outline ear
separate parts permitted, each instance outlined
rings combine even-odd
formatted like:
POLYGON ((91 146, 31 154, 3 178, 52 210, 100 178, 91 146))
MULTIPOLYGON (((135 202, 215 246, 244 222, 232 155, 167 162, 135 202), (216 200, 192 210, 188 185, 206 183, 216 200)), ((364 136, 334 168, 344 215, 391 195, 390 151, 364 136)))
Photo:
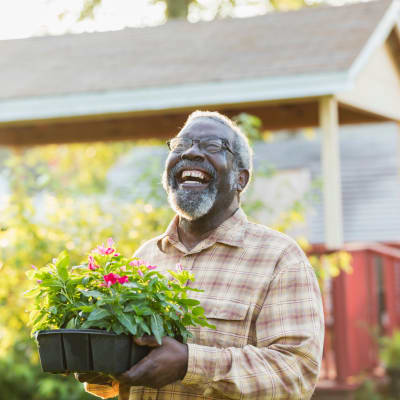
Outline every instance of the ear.
POLYGON ((239 171, 238 180, 237 189, 240 193, 241 192, 244 190, 248 183, 250 174, 249 175, 249 171, 246 169, 242 169, 239 171))

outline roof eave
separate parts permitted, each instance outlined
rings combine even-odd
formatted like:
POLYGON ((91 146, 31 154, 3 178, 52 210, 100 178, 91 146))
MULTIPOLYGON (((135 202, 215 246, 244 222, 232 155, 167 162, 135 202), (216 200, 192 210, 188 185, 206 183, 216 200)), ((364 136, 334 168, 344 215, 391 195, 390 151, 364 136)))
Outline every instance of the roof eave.
POLYGON ((92 116, 108 114, 147 112, 189 108, 199 106, 267 102, 325 96, 351 89, 347 71, 322 74, 287 76, 259 79, 212 82, 184 85, 144 88, 133 90, 78 93, 53 96, 46 96, 0 100, 0 123, 9 123, 27 120, 27 121, 47 119, 63 119, 73 117, 92 116))
POLYGON ((349 78, 354 79, 359 72, 366 64, 374 51, 385 42, 393 28, 398 29, 400 14, 400 1, 396 0, 393 0, 382 19, 381 19, 379 23, 361 51, 352 64, 349 71, 349 78))

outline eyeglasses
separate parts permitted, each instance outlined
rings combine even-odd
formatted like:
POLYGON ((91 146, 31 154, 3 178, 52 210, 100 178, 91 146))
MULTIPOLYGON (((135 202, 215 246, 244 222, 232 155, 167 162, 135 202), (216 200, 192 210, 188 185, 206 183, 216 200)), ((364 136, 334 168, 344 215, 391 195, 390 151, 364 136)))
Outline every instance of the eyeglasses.
POLYGON ((166 142, 170 150, 171 151, 179 154, 184 152, 189 149, 196 143, 202 152, 213 153, 217 153, 224 149, 228 150, 228 151, 234 155, 233 151, 231 149, 227 140, 221 138, 195 139, 176 137, 166 142))

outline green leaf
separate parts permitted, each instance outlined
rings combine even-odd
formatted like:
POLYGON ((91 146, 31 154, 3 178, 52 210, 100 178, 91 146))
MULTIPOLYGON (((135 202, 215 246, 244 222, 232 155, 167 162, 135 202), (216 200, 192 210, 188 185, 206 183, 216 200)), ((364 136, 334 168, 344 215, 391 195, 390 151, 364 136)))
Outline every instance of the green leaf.
POLYGON ((118 311, 116 314, 118 320, 132 335, 136 335, 137 330, 137 326, 136 325, 132 323, 131 319, 125 314, 121 313, 123 312, 118 311))
POLYGON ((59 254, 59 255, 56 262, 56 267, 58 275, 65 282, 68 278, 68 272, 67 267, 69 263, 69 257, 68 252, 64 251, 59 254))
POLYGON ((195 306, 200 304, 200 302, 199 300, 191 299, 179 299, 179 303, 189 306, 195 306))
POLYGON ((196 307, 192 309, 192 313, 196 316, 199 316, 204 314, 204 309, 201 307, 196 307))
POLYGON ((89 312, 89 313, 93 311, 95 307, 95 305, 80 305, 77 307, 73 308, 74 311, 81 310, 79 311, 85 312, 89 312))
POLYGON ((151 335, 151 331, 147 324, 145 322, 142 317, 138 316, 135 316, 135 320, 138 325, 140 326, 143 331, 149 335, 151 335))
POLYGON ((56 315, 58 311, 57 307, 56 306, 53 306, 49 307, 49 312, 52 314, 56 315))
POLYGON ((98 299, 103 297, 103 294, 100 292, 96 290, 80 290, 81 293, 86 297, 92 297, 98 299))
POLYGON ((82 280, 82 285, 85 286, 88 284, 91 278, 90 276, 85 276, 82 280))
POLYGON ((112 314, 108 311, 104 309, 97 309, 93 311, 92 311, 89 316, 87 320, 90 321, 97 321, 102 319, 111 315, 112 314))
POLYGON ((138 284, 135 282, 128 282, 123 285, 126 287, 131 288, 135 288, 139 289, 143 288, 143 286, 138 284))
POLYGON ((75 318, 73 318, 69 320, 66 326, 66 329, 75 329, 76 327, 75 318))
POLYGON ((163 335, 164 337, 164 332, 163 323, 162 319, 158 314, 152 313, 150 323, 151 321, 151 330, 157 341, 161 346, 162 340, 163 335))

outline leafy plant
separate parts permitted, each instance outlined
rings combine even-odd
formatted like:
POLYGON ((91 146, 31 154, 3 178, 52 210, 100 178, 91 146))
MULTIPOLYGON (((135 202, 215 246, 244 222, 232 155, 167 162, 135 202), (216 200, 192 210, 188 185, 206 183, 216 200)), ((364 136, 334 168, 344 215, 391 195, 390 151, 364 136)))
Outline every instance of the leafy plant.
POLYGON ((68 253, 64 251, 52 262, 39 269, 34 266, 27 276, 36 281, 36 285, 25 294, 35 298, 35 306, 31 314, 32 334, 40 330, 65 328, 70 329, 84 329, 93 328, 102 329, 120 334, 130 334, 140 337, 145 333, 154 336, 161 345, 162 336, 171 336, 185 341, 192 335, 185 326, 196 325, 214 327, 208 323, 198 300, 189 298, 187 292, 200 290, 186 286, 187 281, 194 281, 194 276, 178 264, 175 271, 169 270, 167 276, 157 270, 157 266, 149 265, 136 257, 126 257, 116 252, 113 240, 109 238, 106 246, 100 245, 89 254, 88 260, 77 266, 70 266, 68 253))
POLYGON ((387 336, 380 339, 380 357, 383 363, 387 369, 400 369, 400 330, 395 330, 391 337, 387 336))

